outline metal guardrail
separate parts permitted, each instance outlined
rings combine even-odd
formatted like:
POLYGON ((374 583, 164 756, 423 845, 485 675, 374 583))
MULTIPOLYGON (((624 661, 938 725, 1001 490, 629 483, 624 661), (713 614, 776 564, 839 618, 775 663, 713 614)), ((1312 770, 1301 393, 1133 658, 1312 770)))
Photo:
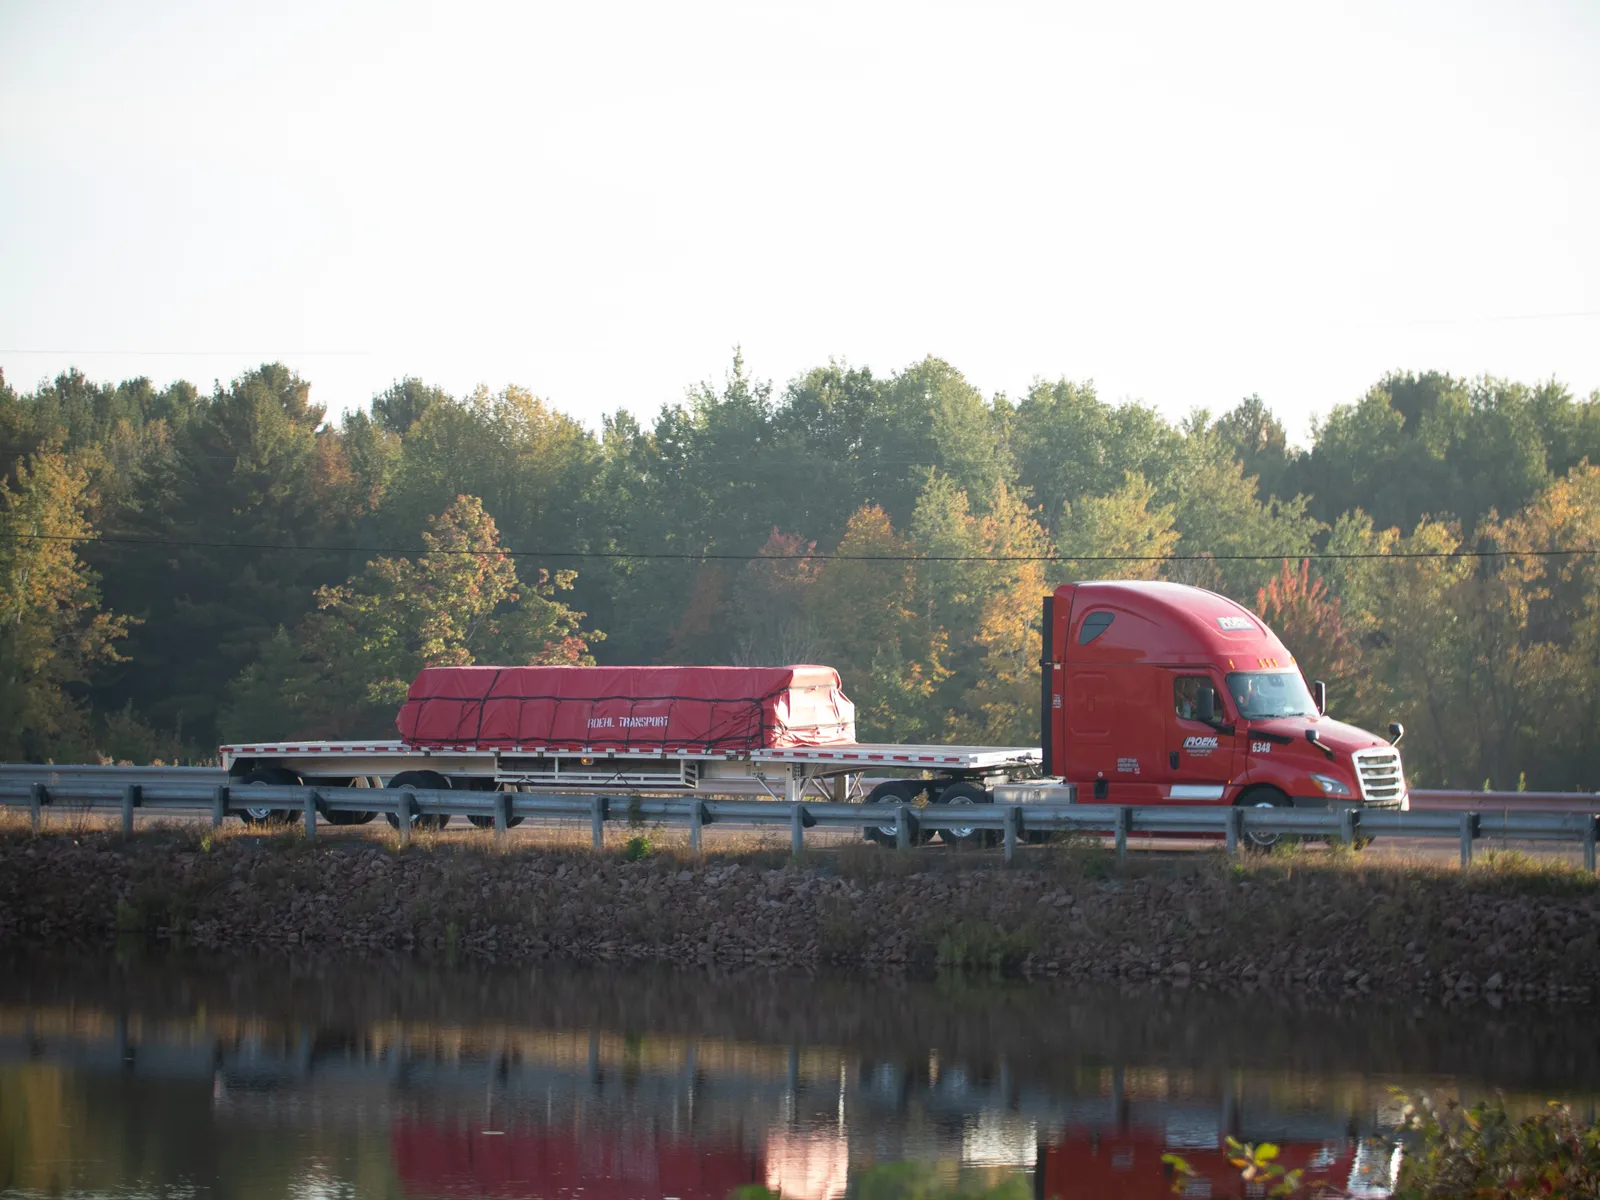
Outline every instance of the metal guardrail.
POLYGON ((1009 861, 1029 833, 1074 833, 1114 837, 1118 858, 1125 856, 1130 835, 1220 836, 1231 853, 1257 839, 1288 836, 1355 844, 1370 836, 1458 839, 1462 865, 1471 863, 1474 841, 1485 836, 1581 844, 1587 869, 1595 871, 1600 798, 1592 811, 1397 811, 1354 809, 1049 804, 929 805, 754 801, 406 788, 386 789, 272 785, 232 786, 220 770, 188 768, 36 767, 0 767, 0 805, 28 806, 36 828, 46 807, 120 810, 124 835, 132 834, 135 811, 142 808, 207 813, 215 826, 248 808, 294 813, 310 837, 331 813, 393 813, 403 844, 419 817, 465 815, 489 822, 502 835, 518 817, 587 818, 595 847, 603 847, 606 822, 643 820, 687 824, 692 850, 699 851, 704 827, 720 820, 790 827, 792 853, 802 852, 805 829, 820 827, 870 829, 903 851, 919 843, 924 833, 937 830, 978 830, 999 835, 1009 861))
MULTIPOLYGON (((183 766, 161 767, 69 764, 65 765, 0 764, 0 795, 9 794, 9 790, 43 781, 47 786, 98 786, 108 795, 116 795, 127 782, 146 786, 209 787, 230 782, 224 768, 183 766)), ((1457 811, 1520 810, 1600 812, 1600 792, 1486 791, 1459 789, 1410 789, 1413 810, 1457 811)))

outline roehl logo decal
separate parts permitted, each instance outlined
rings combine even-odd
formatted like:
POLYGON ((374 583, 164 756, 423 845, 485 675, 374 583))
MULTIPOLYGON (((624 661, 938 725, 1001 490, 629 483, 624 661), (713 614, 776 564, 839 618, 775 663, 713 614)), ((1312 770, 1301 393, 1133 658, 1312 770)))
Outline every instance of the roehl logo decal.
POLYGON ((1219 742, 1218 738, 1214 736, 1192 736, 1185 739, 1184 749, 1191 751, 1208 751, 1218 748, 1219 742))

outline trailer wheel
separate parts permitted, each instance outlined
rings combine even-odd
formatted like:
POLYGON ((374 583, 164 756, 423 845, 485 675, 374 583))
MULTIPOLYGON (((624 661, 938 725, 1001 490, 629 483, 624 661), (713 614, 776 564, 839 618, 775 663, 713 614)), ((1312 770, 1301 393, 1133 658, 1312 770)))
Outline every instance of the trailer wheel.
MULTIPOLYGON (((328 810, 323 814, 331 825, 347 826, 370 823, 377 815, 376 811, 328 810)), ((368 788, 372 785, 366 776, 344 779, 317 780, 317 783, 330 787, 351 788, 368 788)))
MULTIPOLYGON (((467 819, 477 828, 491 831, 494 827, 494 817, 478 814, 470 814, 467 819)), ((507 821, 507 829, 514 828, 522 824, 525 818, 521 816, 510 816, 507 821)))
MULTIPOLYGON (((946 787, 939 793, 938 802, 942 804, 967 806, 992 803, 992 797, 988 792, 969 783, 957 782, 946 787)), ((992 845, 994 841, 994 831, 980 830, 972 825, 938 830, 941 841, 953 847, 962 844, 982 846, 992 845)))
MULTIPOLYGON (((246 774, 240 782, 245 786, 299 786, 302 782, 301 778, 284 768, 270 767, 258 767, 246 774)), ((241 818, 246 825, 261 826, 289 823, 296 815, 295 810, 247 805, 239 811, 241 818)))
MULTIPOLYGON (((423 770, 401 772, 391 778, 385 786, 389 789, 411 788, 429 790, 443 790, 451 787, 447 778, 434 771, 423 770)), ((412 827, 419 830, 442 830, 450 820, 449 814, 416 814, 413 818, 412 827)), ((398 829, 399 821, 395 814, 391 811, 384 814, 392 828, 398 829)))
MULTIPOLYGON (((865 803, 871 805, 897 806, 901 804, 912 804, 919 793, 925 789, 923 785, 909 781, 894 780, 878 784, 867 796, 865 803)), ((891 847, 896 846, 897 832, 892 814, 885 824, 865 827, 866 839, 891 847)))
MULTIPOLYGON (((1240 807, 1273 808, 1291 806, 1288 797, 1275 788, 1261 787, 1244 792, 1234 803, 1240 807)), ((1295 840, 1291 835, 1245 833, 1241 842, 1246 849, 1260 853, 1269 853, 1277 846, 1287 844, 1295 840)))
MULTIPOLYGON (((490 830, 494 829, 494 819, 493 815, 469 814, 468 818, 469 822, 479 829, 490 830)), ((525 818, 521 816, 509 815, 506 826, 508 830, 522 824, 525 818)), ((499 792, 506 789, 496 786, 487 787, 473 790, 483 790, 491 792, 499 792)))

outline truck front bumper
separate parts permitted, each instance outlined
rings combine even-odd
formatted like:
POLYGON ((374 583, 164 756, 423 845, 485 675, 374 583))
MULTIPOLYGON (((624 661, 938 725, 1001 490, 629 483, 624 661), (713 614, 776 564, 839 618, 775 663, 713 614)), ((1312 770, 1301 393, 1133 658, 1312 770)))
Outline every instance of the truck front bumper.
POLYGON ((1366 801, 1344 798, 1329 797, 1324 795, 1291 797, 1293 807, 1306 808, 1354 809, 1360 811, 1376 811, 1409 812, 1410 808, 1408 793, 1391 800, 1366 801))

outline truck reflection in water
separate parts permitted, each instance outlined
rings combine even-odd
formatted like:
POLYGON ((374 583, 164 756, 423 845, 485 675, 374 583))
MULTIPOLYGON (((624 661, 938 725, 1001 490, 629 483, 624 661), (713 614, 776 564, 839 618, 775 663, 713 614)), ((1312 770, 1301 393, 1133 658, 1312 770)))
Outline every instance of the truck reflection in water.
POLYGON ((831 1200, 844 1194, 849 1173, 848 1140, 840 1135, 773 1129, 760 1147, 746 1149, 735 1145, 704 1145, 670 1140, 651 1132, 631 1135, 540 1130, 477 1130, 404 1120, 393 1128, 393 1153, 398 1176, 409 1194, 431 1197, 473 1196, 506 1197, 581 1195, 591 1200, 634 1200, 638 1197, 673 1197, 677 1200, 725 1200, 736 1189, 753 1183, 798 1200, 831 1200))
POLYGON ((1218 1198, 1252 1194, 1227 1159, 1226 1138, 1274 1142, 1282 1163, 1356 1196, 1386 1195, 1395 1153, 1373 1137, 1393 1128, 1399 1115, 1387 1086, 1407 1079, 1350 1071, 1237 1067, 1225 1055, 1198 1053, 1183 1063, 1126 1061, 1122 1066, 1094 1062, 1093 1051, 1020 1057, 946 1026, 952 1050, 768 1043, 731 1036, 383 1020, 321 1027, 206 1009, 176 1015, 83 1005, 0 1005, 0 1187, 46 1185, 87 1195, 89 1166, 48 1169, 46 1147, 27 1148, 40 1129, 50 1132, 49 1163, 107 1163, 106 1146, 138 1146, 145 1152, 138 1169, 205 1185, 243 1163, 257 1180, 278 1171, 284 1182, 347 1182, 358 1194, 424 1200, 432 1197, 582 1197, 583 1200, 722 1200, 742 1185, 764 1185, 792 1200, 840 1200, 872 1169, 892 1162, 919 1164, 964 1191, 1025 1175, 1035 1196, 1085 1200, 1104 1196, 1146 1200, 1173 1194, 1165 1153, 1180 1154, 1192 1167, 1183 1194, 1218 1198))
POLYGON ((627 1136, 603 1132, 582 1136, 563 1131, 454 1129, 407 1120, 396 1124, 393 1135, 394 1159, 400 1180, 413 1195, 509 1197, 582 1195, 590 1200, 634 1200, 642 1196, 675 1197, 679 1200, 724 1200, 738 1187, 769 1182, 762 1154, 732 1146, 702 1147, 648 1133, 627 1136))
MULTIPOLYGON (((370 1130, 386 1131, 391 1195, 406 1197, 582 1197, 586 1200, 723 1200, 738 1187, 757 1183, 794 1200, 837 1200, 874 1164, 922 1163, 950 1182, 978 1188, 1019 1173, 1031 1175, 1034 1195, 1064 1199, 1170 1196, 1173 1180, 1161 1155, 1181 1153, 1193 1167, 1188 1195, 1246 1195, 1223 1150, 1226 1136, 1278 1143, 1284 1164, 1364 1195, 1383 1195, 1387 1152, 1374 1155, 1361 1140, 1393 1122, 1382 1092, 1360 1080, 1301 1080, 1269 1073, 1146 1067, 1062 1068, 983 1057, 954 1061, 936 1052, 889 1059, 843 1047, 797 1047, 679 1036, 652 1037, 574 1030, 377 1023, 361 1028, 315 1030, 217 1014, 168 1022, 87 1010, 0 1009, 0 1073, 51 1066, 89 1093, 102 1118, 142 1131, 173 1101, 116 1112, 91 1096, 96 1087, 128 1098, 130 1084, 209 1099, 214 1143, 282 1140, 285 1127, 306 1143, 371 1142, 370 1130)), ((302 1171, 326 1171, 329 1155, 308 1155, 302 1171)), ((27 1176, 26 1164, 11 1163, 13 1178, 27 1176)))
MULTIPOLYGON (((1225 1144, 1207 1137, 1200 1145, 1184 1145, 1185 1138, 1154 1128, 1129 1128, 1104 1134, 1098 1131, 1068 1130, 1056 1144, 1041 1146, 1035 1195, 1070 1200, 1108 1197, 1147 1200, 1173 1196, 1224 1197, 1262 1195, 1262 1191, 1250 1191, 1225 1144), (1163 1158, 1170 1153, 1181 1157, 1191 1172, 1177 1189, 1175 1173, 1163 1158)), ((1302 1182, 1314 1196, 1319 1183, 1355 1200, 1389 1197, 1400 1160, 1400 1149, 1383 1137, 1345 1138, 1322 1142, 1276 1143, 1281 1151, 1274 1162, 1290 1171, 1302 1170, 1302 1182)))

